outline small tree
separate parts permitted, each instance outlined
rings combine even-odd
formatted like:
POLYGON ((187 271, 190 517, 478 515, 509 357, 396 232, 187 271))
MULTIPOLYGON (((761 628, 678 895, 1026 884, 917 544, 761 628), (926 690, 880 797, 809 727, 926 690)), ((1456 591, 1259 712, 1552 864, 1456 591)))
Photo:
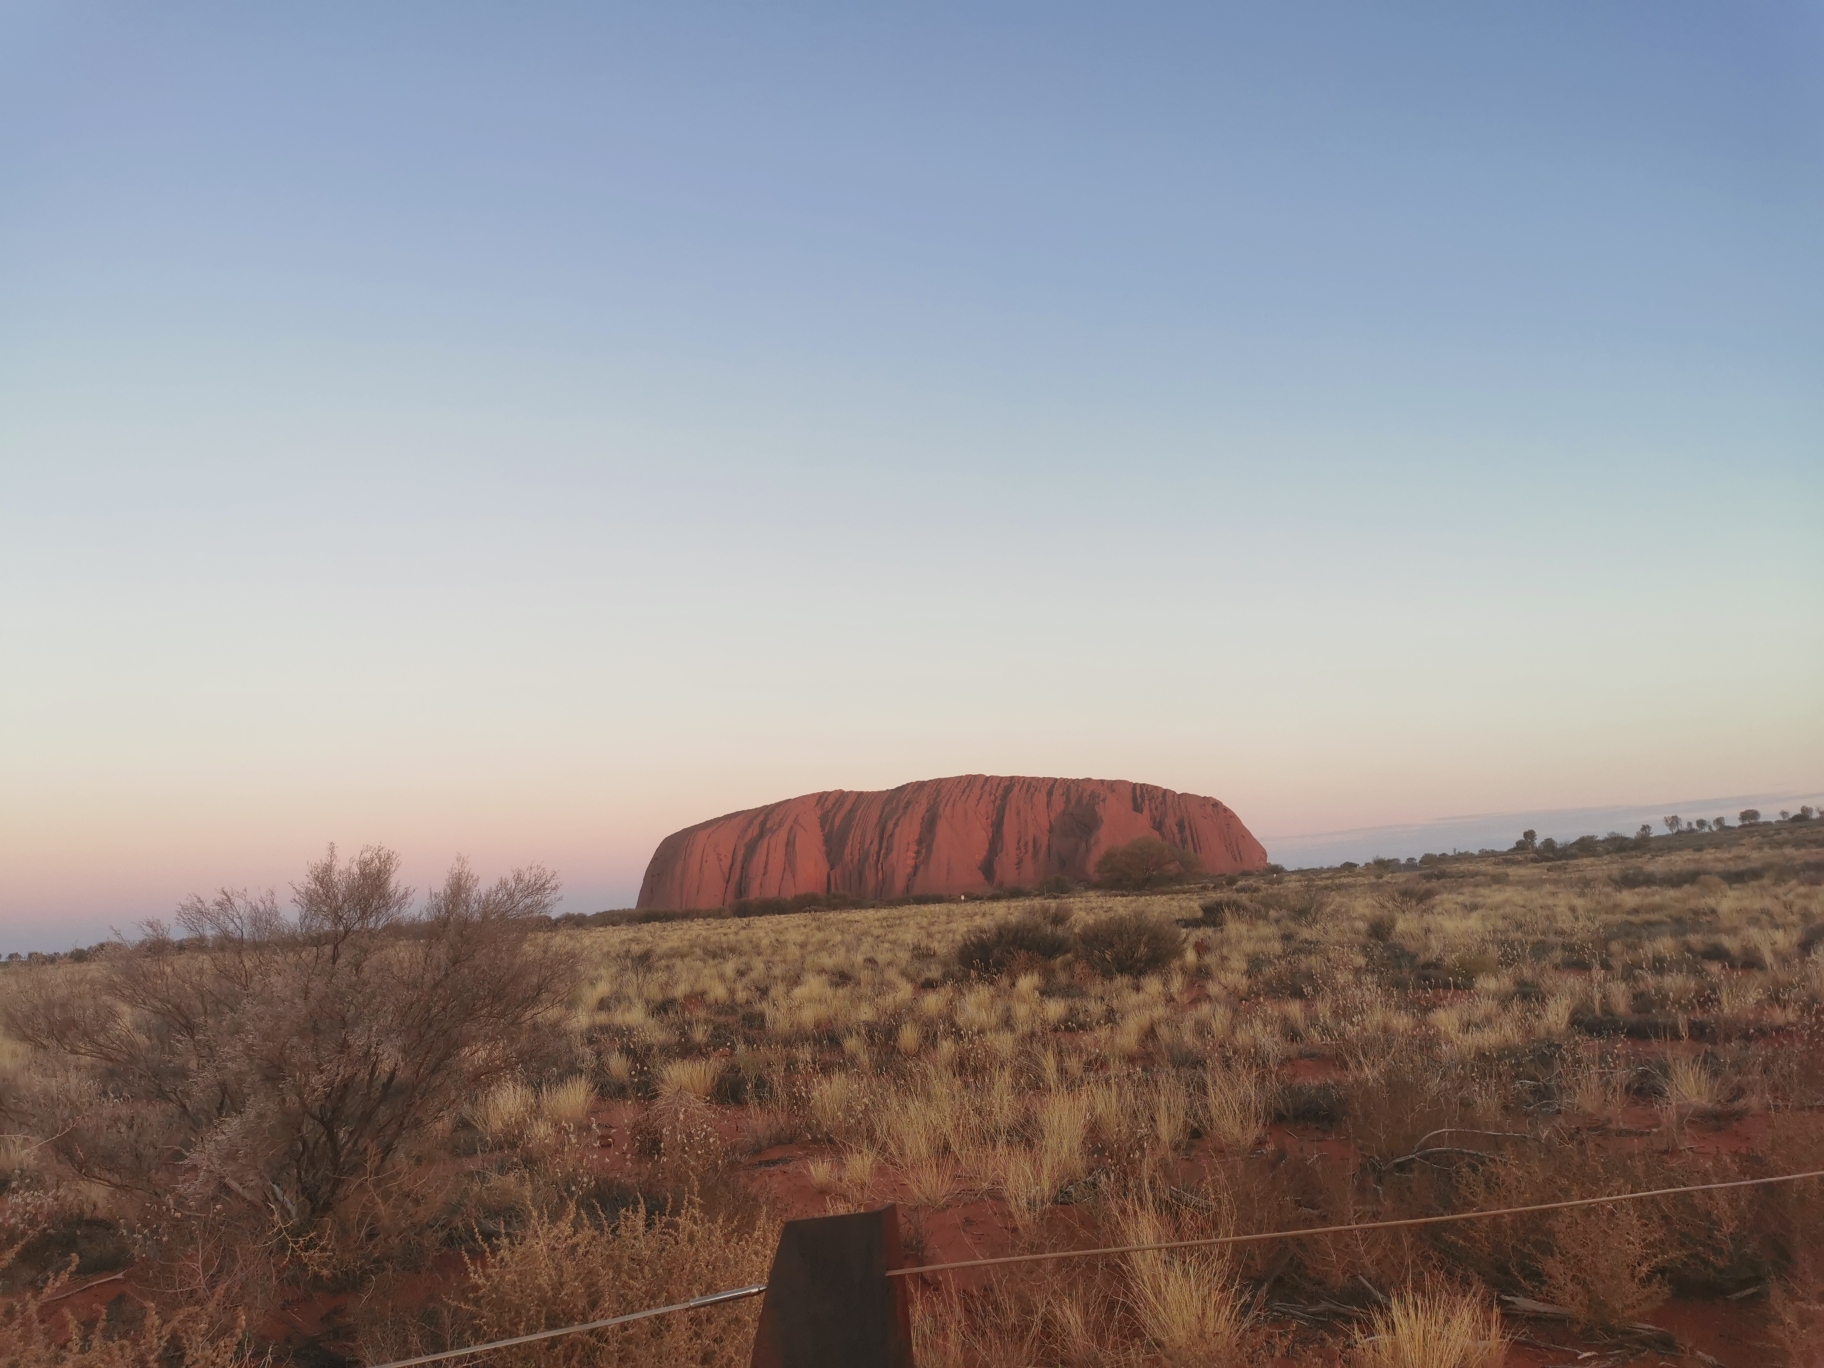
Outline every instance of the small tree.
POLYGON ((1696 819, 1692 825, 1696 831, 1703 832, 1708 830, 1710 825, 1707 819, 1696 819))
POLYGON ((1637 839, 1643 842, 1650 840, 1652 835, 1652 829, 1650 824, 1642 824, 1638 829, 1636 836, 1637 839))
POLYGON ((1746 826, 1757 824, 1761 819, 1761 815, 1758 809, 1750 808, 1739 811, 1738 820, 1741 825, 1746 826))
POLYGON ((1124 845, 1110 848, 1095 862, 1096 883, 1106 887, 1137 891, 1173 882, 1201 872, 1201 863, 1195 855, 1155 837, 1141 837, 1124 845))
POLYGON ((1677 834, 1684 826, 1682 818, 1677 815, 1669 815, 1664 818, 1665 826, 1670 834, 1677 834))
POLYGON ((295 1239, 326 1237, 333 1217, 370 1211, 422 1139, 432 1136, 462 1102, 518 1066, 568 1000, 573 970, 551 945, 534 943, 525 933, 556 903, 558 882, 542 869, 518 871, 488 889, 459 861, 416 919, 406 916, 413 895, 397 881, 398 856, 371 848, 343 867, 332 849, 294 888, 295 919, 283 916, 273 896, 224 891, 211 901, 192 897, 176 913, 182 941, 154 922, 139 944, 109 953, 94 979, 34 975, 5 1001, 0 1020, 13 1037, 67 1061, 91 1088, 57 1087, 22 1101, 45 1154, 77 1176, 202 1216, 234 1209, 295 1239))
POLYGON ((1727 823, 1724 817, 1720 815, 1712 820, 1712 825, 1713 829, 1718 831, 1726 829, 1727 823))

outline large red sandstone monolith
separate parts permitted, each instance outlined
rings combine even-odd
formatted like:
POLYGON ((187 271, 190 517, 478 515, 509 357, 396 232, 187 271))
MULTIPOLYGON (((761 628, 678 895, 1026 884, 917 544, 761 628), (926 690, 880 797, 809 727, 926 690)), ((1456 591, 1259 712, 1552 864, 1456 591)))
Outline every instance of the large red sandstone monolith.
POLYGON ((727 815, 679 831, 662 840, 646 870, 637 904, 639 908, 680 909, 727 906, 743 898, 778 898, 813 893, 877 900, 925 894, 956 895, 1003 887, 1034 887, 1053 877, 1087 881, 1103 851, 1147 835, 1197 854, 1206 872, 1223 873, 1263 869, 1267 852, 1228 807, 1212 798, 1123 781, 969 775, 910 783, 884 792, 827 791, 727 815))

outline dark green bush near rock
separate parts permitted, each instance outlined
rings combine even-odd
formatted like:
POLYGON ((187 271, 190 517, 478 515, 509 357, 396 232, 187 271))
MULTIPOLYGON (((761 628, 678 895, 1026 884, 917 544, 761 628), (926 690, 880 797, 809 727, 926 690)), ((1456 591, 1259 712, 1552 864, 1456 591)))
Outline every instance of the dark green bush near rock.
POLYGON ((1070 938, 1045 920, 1035 916, 1025 916, 998 923, 978 930, 965 937, 954 952, 957 966, 963 973, 978 977, 997 977, 1015 967, 1022 960, 1046 962, 1058 959, 1072 947, 1070 938))
POLYGON ((1111 914, 1088 924, 1077 933, 1075 949, 1082 961, 1105 976, 1138 975, 1159 970, 1176 958, 1182 948, 1182 936, 1178 930, 1150 914, 1136 909, 1111 914))
POLYGON ((1105 851, 1095 864, 1095 881, 1099 886, 1128 891, 1138 891, 1177 882, 1203 871, 1197 855, 1154 837, 1141 837, 1131 842, 1105 851))

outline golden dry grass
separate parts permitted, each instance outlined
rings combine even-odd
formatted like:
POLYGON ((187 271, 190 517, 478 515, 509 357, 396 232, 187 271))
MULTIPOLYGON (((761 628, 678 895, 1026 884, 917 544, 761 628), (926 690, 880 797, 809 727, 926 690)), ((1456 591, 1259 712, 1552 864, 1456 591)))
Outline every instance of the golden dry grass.
POLYGON ((595 1099, 594 1089, 586 1077, 576 1076, 546 1086, 539 1091, 538 1105, 541 1115, 552 1122, 568 1125, 574 1125, 586 1119, 595 1099))
POLYGON ((472 1111, 472 1118, 484 1135, 495 1141, 506 1140, 522 1130, 536 1115, 538 1100, 535 1090, 518 1079, 509 1079, 495 1086, 484 1095, 472 1111))
POLYGON ((1368 1328, 1358 1335, 1354 1356, 1362 1368, 1498 1368, 1505 1360, 1507 1346, 1494 1311, 1484 1301, 1457 1292, 1421 1290, 1396 1294, 1388 1308, 1376 1312, 1368 1328))

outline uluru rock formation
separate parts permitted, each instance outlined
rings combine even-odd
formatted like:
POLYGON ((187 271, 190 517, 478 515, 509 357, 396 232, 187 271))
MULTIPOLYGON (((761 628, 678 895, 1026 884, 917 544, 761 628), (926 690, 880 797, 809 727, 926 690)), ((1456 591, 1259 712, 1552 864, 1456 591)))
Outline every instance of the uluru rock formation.
POLYGON ((1125 781, 968 775, 914 782, 886 791, 825 791, 723 816, 673 833, 661 842, 648 865, 636 906, 643 909, 712 908, 749 898, 787 898, 807 893, 886 899, 924 894, 956 895, 1003 887, 1034 887, 1054 876, 1086 881, 1103 851, 1151 835, 1197 855, 1208 873, 1260 870, 1267 862, 1265 850, 1230 809, 1216 799, 1125 781))

